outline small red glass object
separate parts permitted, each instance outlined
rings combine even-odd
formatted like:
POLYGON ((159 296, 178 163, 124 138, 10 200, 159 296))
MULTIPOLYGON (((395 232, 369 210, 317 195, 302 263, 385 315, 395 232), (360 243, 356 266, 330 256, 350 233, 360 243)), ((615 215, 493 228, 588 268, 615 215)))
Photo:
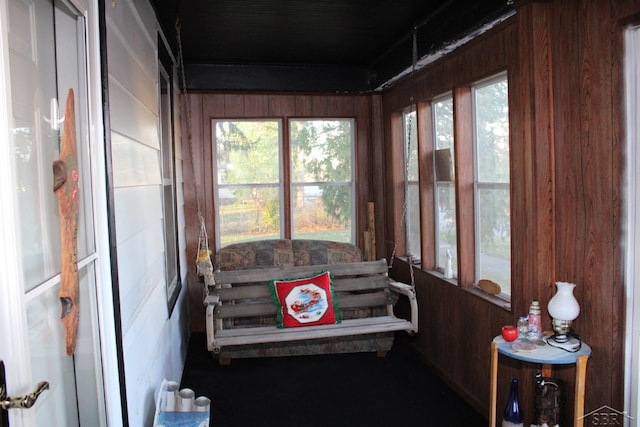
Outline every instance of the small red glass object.
POLYGON ((518 338, 519 334, 518 328, 515 326, 511 325, 507 325, 502 327, 502 336, 506 341, 510 342, 514 341, 518 338))

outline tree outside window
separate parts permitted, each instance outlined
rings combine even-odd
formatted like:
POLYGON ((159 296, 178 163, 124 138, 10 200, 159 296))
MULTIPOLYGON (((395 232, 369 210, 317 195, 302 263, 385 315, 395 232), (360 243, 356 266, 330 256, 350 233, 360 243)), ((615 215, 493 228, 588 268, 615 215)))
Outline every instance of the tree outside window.
POLYGON ((450 95, 437 99, 432 102, 434 155, 435 208, 436 236, 435 246, 436 256, 436 268, 443 272, 449 255, 451 258, 454 277, 457 271, 457 243, 456 220, 456 199, 453 162, 454 156, 453 97, 450 95))
POLYGON ((414 109, 403 114, 404 130, 405 178, 406 188, 405 199, 405 231, 407 238, 407 255, 418 261, 421 257, 420 209, 419 188, 419 172, 418 149, 417 115, 414 109))
POLYGON ((353 120, 347 119, 325 120, 290 120, 291 190, 292 195, 291 206, 293 221, 293 237, 331 240, 349 242, 353 241, 353 230, 352 223, 354 200, 352 168, 353 156, 353 120))
POLYGON ((476 178, 475 193, 476 215, 476 279, 491 279, 500 284, 503 293, 509 296, 511 292, 510 269, 511 238, 510 231, 510 159, 508 107, 508 80, 504 76, 474 87, 474 107, 476 178))
POLYGON ((355 203, 352 171, 354 139, 353 119, 306 119, 289 121, 289 152, 285 154, 282 133, 282 120, 213 120, 215 164, 216 238, 218 247, 237 242, 289 237, 354 242, 353 216, 355 203), (289 170, 283 167, 285 157, 289 158, 289 170))

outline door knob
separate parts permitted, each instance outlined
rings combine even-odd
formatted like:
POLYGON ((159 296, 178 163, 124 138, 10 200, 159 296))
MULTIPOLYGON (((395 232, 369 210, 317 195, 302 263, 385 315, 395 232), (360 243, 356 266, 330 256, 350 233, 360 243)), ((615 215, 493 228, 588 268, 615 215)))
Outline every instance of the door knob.
POLYGON ((40 394, 49 388, 49 383, 45 381, 37 383, 35 390, 31 393, 24 396, 14 397, 8 397, 6 394, 6 390, 4 385, 0 385, 0 408, 5 410, 14 409, 26 409, 30 408, 34 405, 40 394))

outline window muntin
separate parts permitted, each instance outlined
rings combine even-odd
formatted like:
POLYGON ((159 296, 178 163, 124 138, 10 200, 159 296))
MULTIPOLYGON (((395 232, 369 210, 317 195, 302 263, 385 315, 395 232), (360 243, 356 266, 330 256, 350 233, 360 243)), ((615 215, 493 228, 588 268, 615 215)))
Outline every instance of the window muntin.
POLYGON ((279 238, 281 234, 282 189, 281 180, 281 120, 221 120, 214 121, 215 165, 215 189, 217 240, 219 247, 235 242, 260 240, 268 238, 279 238))
POLYGON ((432 101, 433 138, 434 150, 434 179, 435 241, 436 269, 443 271, 446 265, 448 253, 451 257, 452 261, 452 269, 455 277, 457 270, 457 239, 456 216, 456 197, 453 165, 454 153, 453 96, 449 95, 432 101))
POLYGON ((511 293, 511 257, 510 212, 510 181, 508 95, 508 85, 506 75, 501 77, 473 86, 475 176, 474 195, 475 204, 476 280, 489 279, 499 283, 505 296, 509 297, 511 293))
POLYGON ((321 239, 348 242, 353 242, 352 220, 355 210, 353 180, 354 121, 350 119, 298 119, 289 121, 290 139, 292 233, 292 238, 321 239))
POLYGON ((407 245, 407 255, 415 259, 421 259, 420 207, 419 192, 419 171, 418 148, 417 115, 415 110, 403 112, 403 128, 404 148, 406 197, 405 204, 405 229, 407 245))

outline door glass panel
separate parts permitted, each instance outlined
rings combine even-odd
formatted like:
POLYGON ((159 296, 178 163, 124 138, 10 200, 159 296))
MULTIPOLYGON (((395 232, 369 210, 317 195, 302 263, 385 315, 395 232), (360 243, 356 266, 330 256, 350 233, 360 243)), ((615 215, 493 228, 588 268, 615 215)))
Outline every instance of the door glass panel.
POLYGON ((9 8, 10 71, 12 87, 12 108, 14 116, 13 130, 15 146, 16 190, 19 213, 22 258, 26 291, 60 271, 60 236, 57 224, 58 218, 57 201, 53 192, 51 162, 57 157, 59 132, 52 129, 50 113, 51 99, 57 99, 55 73, 53 8, 51 2, 24 0, 11 0, 9 8))
POLYGON ((67 356, 64 350, 65 344, 64 329, 60 320, 59 295, 60 285, 56 284, 38 295, 27 304, 27 320, 29 328, 29 343, 30 347, 32 375, 34 382, 44 380, 49 381, 50 389, 43 393, 34 407, 37 421, 35 425, 52 425, 67 426, 78 425, 75 397, 75 387, 73 369, 73 358, 67 356))
MULTIPOLYGON (((98 337, 94 332, 98 327, 91 322, 96 320, 98 316, 96 303, 97 299, 94 262, 92 262, 79 270, 80 303, 81 313, 76 351, 74 355, 75 375, 77 387, 77 401, 81 426, 96 426, 105 424, 99 420, 104 419, 104 409, 102 395, 97 393, 103 388, 99 341, 98 337)), ((70 381, 70 376, 65 381, 70 381)))
POLYGON ((101 425, 100 417, 105 413, 97 390, 102 390, 102 380, 96 367, 100 366, 100 356, 97 351, 96 337, 92 334, 93 326, 90 319, 96 319, 95 291, 95 270, 92 262, 79 270, 80 304, 82 315, 80 319, 77 346, 73 357, 67 356, 65 350, 65 333, 60 317, 59 298, 60 284, 50 281, 27 295, 27 318, 33 383, 43 380, 49 381, 50 389, 41 395, 34 407, 37 426, 73 426, 77 425, 96 426, 101 425), (82 391, 77 394, 76 384, 82 391))
POLYGON ((58 2, 54 11, 51 2, 36 2, 29 0, 12 0, 10 7, 10 61, 13 96, 14 128, 16 179, 23 264, 26 292, 60 271, 60 238, 58 204, 53 188, 52 162, 58 158, 64 112, 68 89, 73 88, 75 94, 76 134, 78 153, 78 172, 81 179, 79 187, 81 202, 78 233, 78 256, 83 257, 94 251, 93 219, 91 197, 88 139, 86 82, 84 77, 86 68, 83 44, 84 36, 84 22, 65 4, 58 2), (55 112, 55 105, 51 102, 57 102, 57 118, 52 116, 55 112), (51 18, 55 11, 56 26, 51 18))
POLYGON ((62 116, 68 89, 73 88, 75 96, 75 117, 78 160, 80 203, 78 234, 78 258, 82 259, 95 251, 92 203, 90 151, 88 147, 89 136, 88 103, 86 75, 86 61, 84 44, 85 32, 85 25, 84 18, 76 15, 73 9, 64 3, 57 1, 55 10, 56 54, 58 60, 56 64, 57 70, 58 97, 60 105, 60 112, 62 116))

